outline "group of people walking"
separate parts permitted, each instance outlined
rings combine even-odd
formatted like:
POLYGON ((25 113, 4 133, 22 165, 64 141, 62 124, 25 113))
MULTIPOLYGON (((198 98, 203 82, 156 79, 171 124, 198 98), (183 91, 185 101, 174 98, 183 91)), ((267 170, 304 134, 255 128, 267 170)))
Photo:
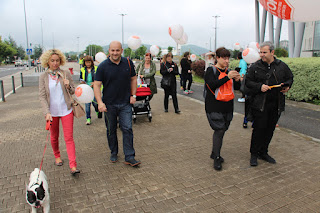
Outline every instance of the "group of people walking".
MULTIPOLYGON (((132 117, 132 104, 136 103, 137 75, 145 80, 152 92, 150 99, 158 92, 155 80, 156 67, 149 52, 136 70, 133 63, 129 58, 121 57, 123 51, 121 43, 117 41, 112 41, 109 46, 109 57, 96 68, 91 57, 87 55, 83 60, 80 76, 80 82, 87 84, 93 88, 95 97, 93 102, 98 118, 102 118, 104 113, 108 144, 110 149, 110 161, 114 163, 118 162, 118 147, 117 128, 119 123, 123 137, 123 149, 125 157, 124 163, 131 166, 140 165, 140 161, 135 159, 135 150, 133 144, 132 117)), ((250 67, 247 74, 245 84, 252 98, 250 112, 254 120, 250 150, 251 154, 250 165, 257 166, 258 157, 271 163, 277 162, 268 154, 268 147, 272 138, 275 126, 284 108, 284 95, 289 89, 294 81, 292 73, 287 65, 274 57, 274 47, 272 43, 266 42, 261 45, 260 52, 261 59, 250 67)), ((55 158, 55 166, 62 166, 64 162, 61 158, 59 148, 59 120, 61 120, 67 149, 71 174, 81 173, 76 164, 75 144, 73 137, 73 125, 74 121, 71 96, 75 91, 74 83, 70 73, 59 68, 66 63, 65 57, 59 50, 53 49, 46 52, 40 57, 42 66, 48 68, 46 72, 41 75, 39 81, 39 96, 46 121, 53 121, 50 130, 51 143, 55 158)), ((234 94, 233 90, 240 88, 242 76, 237 71, 229 69, 230 51, 221 46, 215 53, 208 54, 210 61, 206 64, 205 77, 205 110, 209 124, 214 131, 213 136, 211 159, 214 159, 214 169, 221 170, 224 159, 221 155, 221 150, 224 136, 229 127, 233 117, 234 94)), ((160 72, 167 83, 164 89, 164 111, 168 113, 169 96, 172 97, 175 113, 180 114, 180 110, 178 106, 176 77, 179 73, 178 65, 173 61, 173 55, 169 53, 164 56, 164 60, 160 65, 160 72)), ((190 89, 192 81, 190 53, 186 52, 181 61, 181 73, 183 81, 183 89, 185 93, 192 93, 190 89), (188 87, 185 86, 188 80, 188 87)), ((86 104, 87 126, 92 122, 90 113, 91 103, 86 104)))
POLYGON ((215 160, 213 166, 215 170, 221 170, 224 159, 221 155, 221 150, 225 133, 228 129, 233 116, 234 96, 230 98, 227 94, 228 89, 228 85, 232 85, 233 89, 239 89, 241 85, 241 79, 246 89, 246 95, 250 96, 249 108, 248 112, 253 121, 253 129, 251 139, 250 151, 251 155, 250 162, 250 166, 257 166, 259 158, 275 165, 276 160, 268 154, 268 150, 276 125, 285 107, 285 98, 284 94, 289 90, 293 83, 293 75, 289 67, 283 62, 274 56, 274 45, 270 42, 265 42, 260 45, 260 55, 261 59, 251 65, 247 73, 244 81, 243 75, 236 71, 228 69, 230 54, 229 50, 222 48, 216 49, 216 61, 215 65, 208 65, 205 75, 206 96, 205 97, 205 108, 208 120, 211 127, 214 131, 213 136, 213 143, 212 152, 210 157, 215 160))

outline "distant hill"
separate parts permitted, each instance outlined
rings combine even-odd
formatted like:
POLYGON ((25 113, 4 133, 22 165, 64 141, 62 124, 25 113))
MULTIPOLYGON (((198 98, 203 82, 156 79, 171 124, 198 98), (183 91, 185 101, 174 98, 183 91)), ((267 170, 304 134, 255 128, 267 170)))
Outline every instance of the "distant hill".
MULTIPOLYGON (((190 51, 192 55, 193 54, 200 55, 204 53, 209 52, 209 50, 205 48, 195 45, 190 44, 188 45, 184 45, 181 47, 181 51, 180 55, 182 55, 184 52, 189 51, 190 51)), ((103 46, 104 53, 105 52, 107 52, 109 48, 109 45, 105 46, 103 46)), ((146 44, 145 44, 141 44, 147 47, 148 50, 152 45, 146 44)), ((128 47, 125 43, 123 48, 126 49, 128 47)), ((167 49, 167 47, 161 47, 161 49, 167 49)))
POLYGON ((192 54, 200 55, 205 53, 209 52, 209 50, 205 48, 195 45, 190 44, 188 45, 183 45, 181 48, 181 52, 180 56, 181 55, 185 52, 188 51, 192 54))

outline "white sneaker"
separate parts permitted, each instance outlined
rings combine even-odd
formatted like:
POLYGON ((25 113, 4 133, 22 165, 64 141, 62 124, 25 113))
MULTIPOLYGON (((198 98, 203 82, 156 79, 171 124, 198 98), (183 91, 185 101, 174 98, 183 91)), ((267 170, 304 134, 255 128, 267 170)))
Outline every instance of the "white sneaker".
POLYGON ((238 102, 240 103, 244 103, 245 102, 245 98, 238 98, 238 102))

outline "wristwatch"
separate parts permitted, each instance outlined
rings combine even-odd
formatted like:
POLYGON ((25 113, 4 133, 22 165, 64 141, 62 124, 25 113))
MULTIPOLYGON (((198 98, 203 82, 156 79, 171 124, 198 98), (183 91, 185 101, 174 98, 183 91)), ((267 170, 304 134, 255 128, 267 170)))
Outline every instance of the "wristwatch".
POLYGON ((137 96, 136 95, 132 95, 132 97, 136 99, 137 96))

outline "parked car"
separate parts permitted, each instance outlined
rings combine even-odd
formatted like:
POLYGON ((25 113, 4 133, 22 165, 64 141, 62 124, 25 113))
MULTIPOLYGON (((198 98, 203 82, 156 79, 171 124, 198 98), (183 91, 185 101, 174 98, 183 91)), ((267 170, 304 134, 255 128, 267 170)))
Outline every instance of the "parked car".
POLYGON ((15 64, 15 67, 22 66, 23 66, 23 64, 22 60, 16 60, 14 64, 15 64))

